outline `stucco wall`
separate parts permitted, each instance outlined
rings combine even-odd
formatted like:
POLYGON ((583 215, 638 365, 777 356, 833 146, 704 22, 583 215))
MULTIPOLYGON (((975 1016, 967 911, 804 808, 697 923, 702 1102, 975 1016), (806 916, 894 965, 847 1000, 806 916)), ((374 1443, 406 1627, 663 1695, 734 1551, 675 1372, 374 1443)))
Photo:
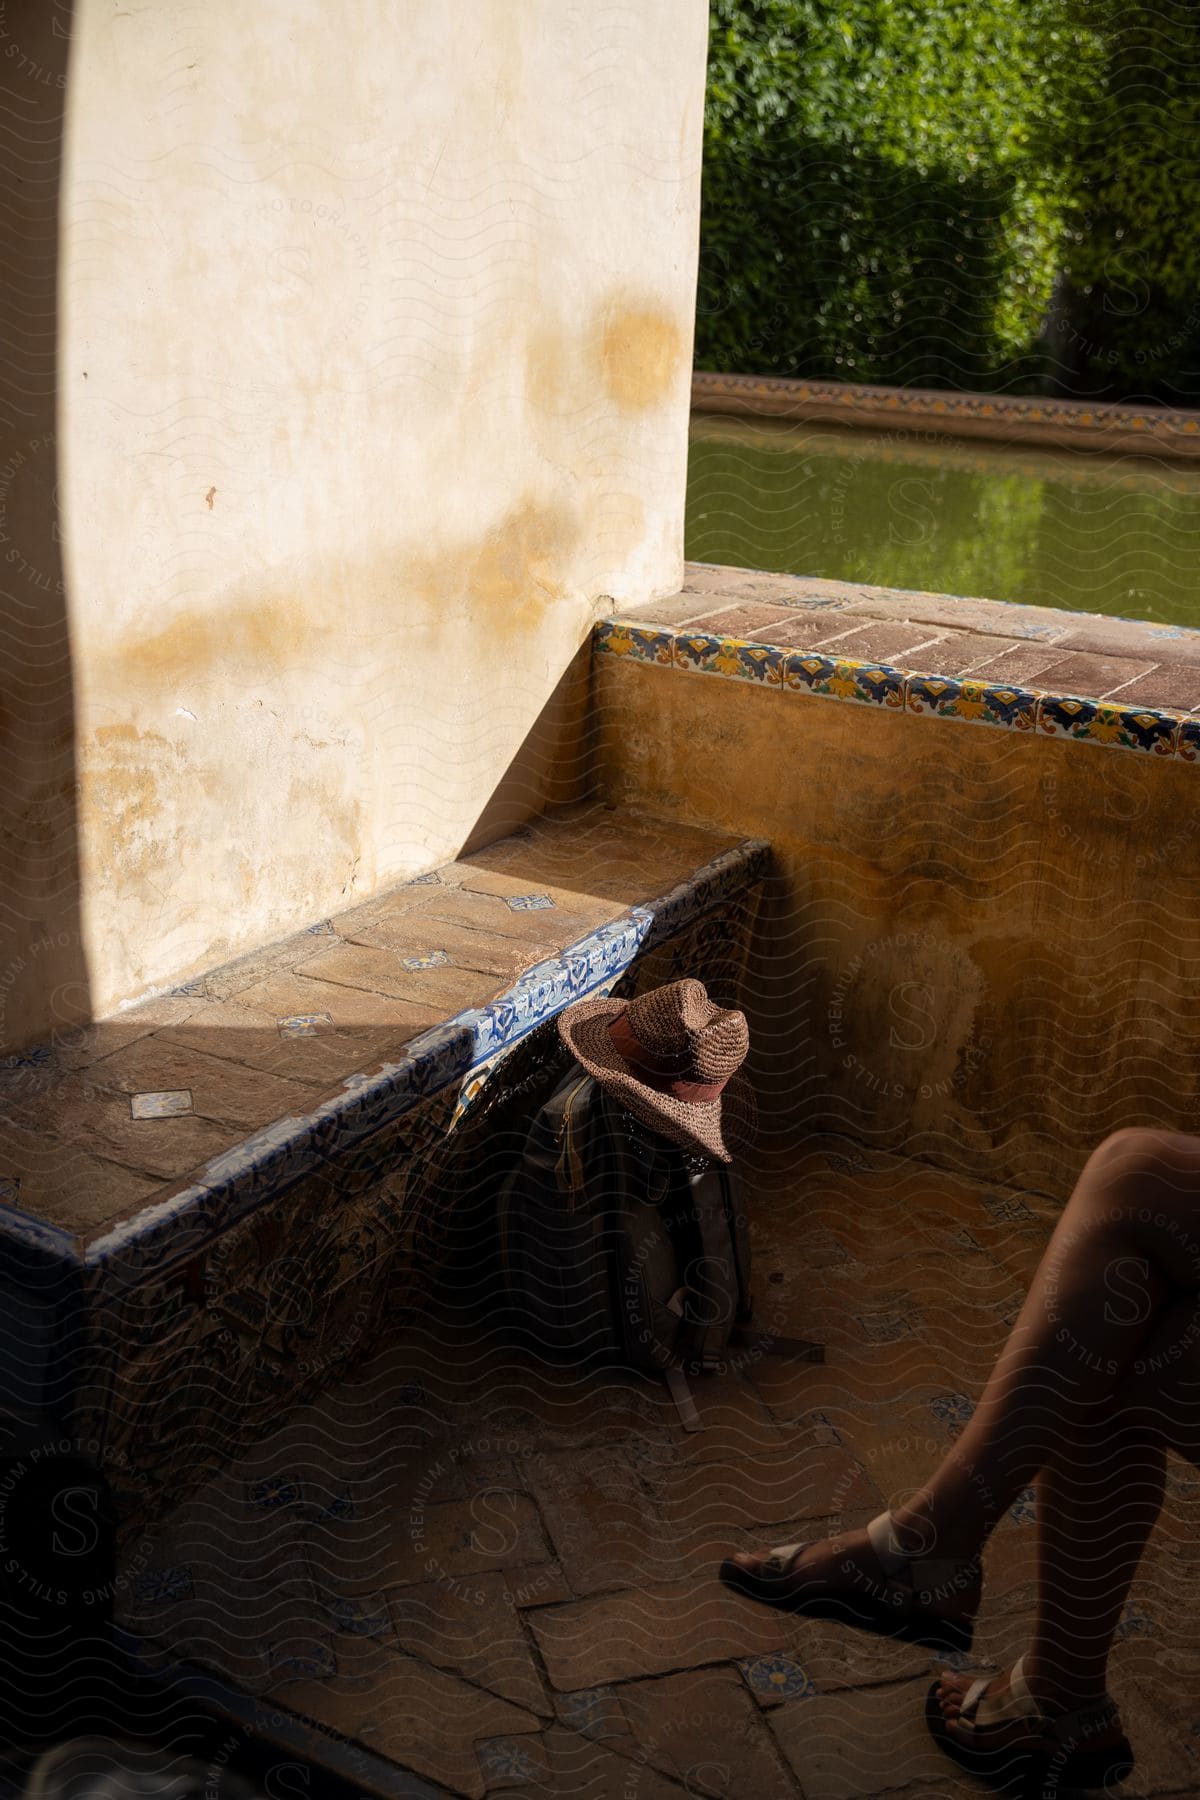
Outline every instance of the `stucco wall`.
MULTIPOLYGON (((608 595, 625 601, 671 590, 680 577, 706 33, 705 0, 597 10, 556 0, 259 0, 117 9, 107 0, 77 0, 67 64, 57 300, 57 418, 54 439, 26 453, 29 491, 57 488, 63 603, 72 667, 78 792, 62 799, 58 835, 78 838, 78 932, 94 1013, 240 952, 456 852, 508 772, 506 811, 537 808, 553 751, 520 753, 608 595)), ((36 88, 54 18, 21 4, 5 9, 14 77, 36 88)), ((50 954, 4 1024, 19 1039, 68 1011, 50 954)), ((28 103, 44 113, 53 96, 44 81, 28 103)))
POLYGON ((839 1131, 860 1143, 934 1160, 975 1180, 998 1181, 1065 1199, 1092 1147, 1118 1126, 1151 1124, 1195 1131, 1200 1113, 1200 927, 1193 898, 1200 875, 1200 838, 1190 829, 1200 772, 1188 762, 822 699, 603 656, 595 664, 604 785, 610 799, 685 822, 766 837, 777 851, 747 991, 768 1148, 784 1149, 805 1131, 839 1131))

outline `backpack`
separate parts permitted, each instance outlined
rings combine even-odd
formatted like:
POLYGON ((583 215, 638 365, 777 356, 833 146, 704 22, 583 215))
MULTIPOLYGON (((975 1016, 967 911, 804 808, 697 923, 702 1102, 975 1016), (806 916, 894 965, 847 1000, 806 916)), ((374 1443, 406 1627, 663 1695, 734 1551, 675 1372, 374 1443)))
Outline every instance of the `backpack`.
POLYGON ((703 1163, 638 1120, 575 1063, 531 1122, 521 1159, 501 1186, 498 1209, 498 1261, 511 1324, 542 1353, 616 1364, 649 1373, 695 1373, 720 1366, 732 1338, 751 1316, 750 1245, 740 1174, 728 1163, 703 1163))

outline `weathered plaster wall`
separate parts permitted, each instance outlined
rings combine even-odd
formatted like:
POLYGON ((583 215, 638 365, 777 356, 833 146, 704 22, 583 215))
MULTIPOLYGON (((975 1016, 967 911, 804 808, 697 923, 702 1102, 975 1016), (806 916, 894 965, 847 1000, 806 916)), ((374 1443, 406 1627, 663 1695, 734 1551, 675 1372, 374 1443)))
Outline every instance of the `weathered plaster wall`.
MULTIPOLYGON (((83 934, 96 1011, 205 967, 450 855, 467 839, 606 602, 669 591, 680 579, 706 29, 704 0, 597 9, 551 0, 406 0, 213 0, 203 8, 77 0, 73 23, 61 200, 57 445, 42 451, 47 488, 56 478, 75 689, 83 934)), ((532 811, 544 796, 531 775, 518 801, 532 811)), ((547 769, 555 757, 525 753, 519 769, 547 769)))
POLYGON ((694 676, 602 655, 594 672, 604 780, 610 798, 687 822, 764 836, 776 847, 779 867, 764 904, 758 959, 749 984, 756 1076, 770 1097, 763 1112, 780 1144, 804 1130, 840 1130, 858 1141, 935 1160, 972 1176, 1066 1197, 1088 1153, 1109 1130, 1136 1123, 1195 1130, 1200 1119, 1200 838, 1189 825, 1200 795, 1200 771, 1190 763, 791 694, 750 683, 694 676))

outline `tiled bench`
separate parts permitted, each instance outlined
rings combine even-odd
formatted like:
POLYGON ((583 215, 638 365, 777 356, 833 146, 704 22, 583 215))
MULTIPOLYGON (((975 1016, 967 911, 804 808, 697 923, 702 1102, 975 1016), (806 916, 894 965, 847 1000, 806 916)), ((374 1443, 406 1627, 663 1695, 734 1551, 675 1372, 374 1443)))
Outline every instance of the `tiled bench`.
POLYGON ((506 839, 63 1041, 13 1060, 0 1074, 3 1376, 10 1409, 57 1421, 92 1447, 129 1518, 202 1477, 370 1344, 414 1300, 414 1285, 502 1103, 529 1110, 529 1093, 511 1093, 558 1052, 553 1018, 575 998, 698 972, 717 993, 733 994, 768 846, 618 814, 596 801, 538 820, 506 839))

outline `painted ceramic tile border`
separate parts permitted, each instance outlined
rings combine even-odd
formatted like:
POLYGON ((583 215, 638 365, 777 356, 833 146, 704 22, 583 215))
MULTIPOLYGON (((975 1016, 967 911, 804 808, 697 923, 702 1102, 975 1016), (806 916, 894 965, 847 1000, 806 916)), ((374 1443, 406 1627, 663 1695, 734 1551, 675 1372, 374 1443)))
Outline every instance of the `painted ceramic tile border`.
POLYGON ((1051 441, 1072 447, 1126 447, 1139 454, 1200 458, 1200 410, 1143 408, 1127 404, 877 386, 695 371, 692 380, 692 407, 695 412, 715 411, 810 420, 824 419, 869 427, 910 420, 936 424, 949 435, 994 436, 1040 444, 1051 441))
POLYGON ((87 1246, 84 1257, 93 1298, 99 1305, 197 1252, 215 1234, 411 1110, 421 1100, 462 1079, 573 1001, 609 987, 641 953, 677 933, 716 905, 757 884, 769 869, 771 850, 766 841, 750 839, 725 851, 661 897, 645 902, 567 947, 560 955, 527 969, 510 990, 484 1007, 467 1010, 413 1040, 401 1061, 346 1079, 339 1092, 308 1115, 277 1120, 209 1162, 196 1181, 102 1233, 87 1246))
POLYGON ((845 701, 864 703, 913 714, 974 723, 1192 762, 1200 761, 1200 719, 1164 709, 1142 708, 971 679, 912 673, 888 664, 839 658, 821 651, 794 651, 716 634, 681 631, 675 635, 675 653, 669 665, 661 655, 646 656, 630 622, 617 618, 598 622, 593 635, 594 651, 691 673, 743 681, 845 701))

